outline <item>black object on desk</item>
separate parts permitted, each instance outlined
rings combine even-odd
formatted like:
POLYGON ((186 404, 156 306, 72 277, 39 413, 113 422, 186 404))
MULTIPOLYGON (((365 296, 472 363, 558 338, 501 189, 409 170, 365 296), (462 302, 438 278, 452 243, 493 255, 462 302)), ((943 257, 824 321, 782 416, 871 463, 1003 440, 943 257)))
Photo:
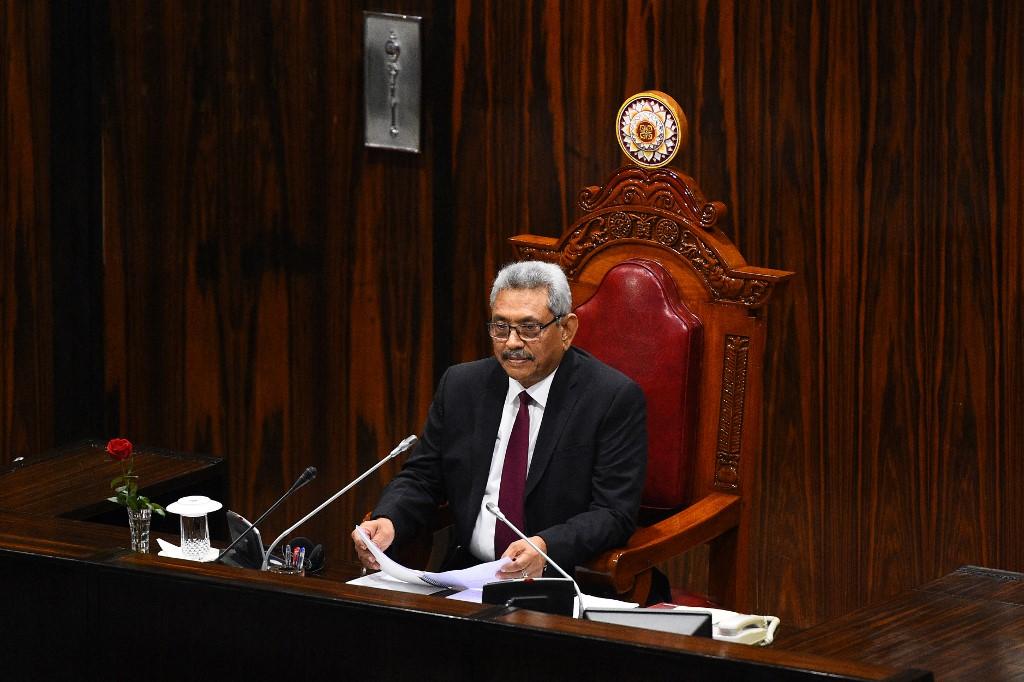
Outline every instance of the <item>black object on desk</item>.
POLYGON ((485 584, 482 590, 482 602, 488 604, 513 606, 546 613, 569 616, 573 615, 576 592, 572 582, 564 578, 527 578, 498 581, 485 584))

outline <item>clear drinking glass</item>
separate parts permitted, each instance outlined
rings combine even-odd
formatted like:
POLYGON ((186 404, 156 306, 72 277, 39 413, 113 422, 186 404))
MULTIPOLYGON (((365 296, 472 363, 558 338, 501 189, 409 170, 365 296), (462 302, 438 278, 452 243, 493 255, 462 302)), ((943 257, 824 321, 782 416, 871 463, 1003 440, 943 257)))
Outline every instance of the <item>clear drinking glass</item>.
POLYGON ((167 506, 167 511, 180 515, 180 535, 181 539, 180 550, 182 558, 195 561, 203 561, 209 559, 211 552, 210 535, 207 514, 222 509, 222 504, 207 497, 198 495, 184 497, 167 506))
POLYGON ((199 516, 180 516, 181 551, 184 558, 195 561, 203 560, 211 550, 211 543, 207 516, 204 514, 199 516))

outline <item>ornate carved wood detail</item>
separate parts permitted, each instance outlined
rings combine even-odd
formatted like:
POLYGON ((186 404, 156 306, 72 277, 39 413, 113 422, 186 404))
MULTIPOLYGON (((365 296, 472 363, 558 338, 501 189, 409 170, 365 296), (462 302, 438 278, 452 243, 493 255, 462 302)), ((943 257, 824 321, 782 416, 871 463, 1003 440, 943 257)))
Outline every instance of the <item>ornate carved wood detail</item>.
POLYGON ((724 204, 707 201, 694 180, 669 168, 650 170, 632 166, 619 169, 606 185, 589 187, 581 191, 577 203, 585 213, 555 245, 518 242, 517 249, 521 258, 541 260, 559 264, 571 278, 591 255, 621 239, 636 243, 649 243, 675 252, 692 266, 716 300, 752 307, 760 306, 767 301, 776 283, 774 279, 748 272, 738 273, 722 257, 714 245, 716 232, 713 228, 726 210, 724 204))
POLYGON ((750 339, 744 336, 734 335, 727 335, 725 343, 719 421, 714 484, 717 489, 734 490, 739 489, 739 463, 740 459, 745 396, 747 382, 750 339))
POLYGON ((695 182, 690 178, 668 168, 649 170, 637 167, 624 167, 617 172, 604 187, 593 186, 583 189, 578 196, 577 203, 586 214, 611 206, 646 207, 668 212, 695 226, 711 229, 725 210, 724 204, 708 202, 695 182))
MULTIPOLYGON (((528 246, 520 244, 516 244, 516 249, 518 256, 521 260, 535 260, 553 263, 560 264, 560 251, 556 248, 545 248, 532 245, 528 246)), ((565 271, 569 274, 568 270, 565 271)))
POLYGON ((721 257, 699 234, 693 223, 686 218, 668 218, 660 211, 644 211, 642 207, 632 210, 618 210, 612 207, 586 218, 575 226, 563 244, 561 253, 557 260, 552 260, 552 256, 559 256, 555 251, 545 255, 539 248, 534 250, 536 258, 559 263, 570 278, 587 256, 606 245, 625 238, 635 242, 647 242, 673 250, 690 263, 716 299, 748 306, 758 306, 764 303, 771 293, 774 283, 766 279, 735 276, 721 257))

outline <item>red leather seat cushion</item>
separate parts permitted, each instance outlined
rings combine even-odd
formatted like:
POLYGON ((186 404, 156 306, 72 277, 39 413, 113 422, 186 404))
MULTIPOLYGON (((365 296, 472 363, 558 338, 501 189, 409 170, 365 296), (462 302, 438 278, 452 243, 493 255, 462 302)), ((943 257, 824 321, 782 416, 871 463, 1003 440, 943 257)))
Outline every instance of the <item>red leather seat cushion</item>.
POLYGON ((650 508, 673 509, 687 504, 695 438, 702 335, 700 322, 680 301, 674 281, 660 265, 653 261, 634 259, 615 266, 607 273, 593 296, 575 310, 581 322, 574 343, 633 379, 641 386, 646 396, 648 415, 648 465, 643 505, 650 508))

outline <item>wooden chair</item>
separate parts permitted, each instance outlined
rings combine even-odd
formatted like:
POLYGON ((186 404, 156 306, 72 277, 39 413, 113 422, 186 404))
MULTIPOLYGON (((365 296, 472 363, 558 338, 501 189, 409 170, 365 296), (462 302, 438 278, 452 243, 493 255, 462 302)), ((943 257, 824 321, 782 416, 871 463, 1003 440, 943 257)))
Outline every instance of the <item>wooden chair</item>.
POLYGON ((510 238, 519 257, 560 264, 570 280, 580 327, 575 343, 639 382, 648 401, 649 459, 640 526, 625 546, 606 553, 576 571, 585 588, 607 587, 621 598, 646 604, 654 566, 701 545, 708 544, 709 600, 735 610, 752 608, 748 573, 751 518, 758 511, 751 502, 752 481, 760 469, 762 381, 765 338, 764 306, 776 288, 794 273, 751 266, 716 224, 726 211, 723 203, 707 201, 694 179, 670 168, 645 168, 631 164, 615 172, 602 186, 586 187, 577 200, 583 215, 558 238, 525 234, 510 238))

